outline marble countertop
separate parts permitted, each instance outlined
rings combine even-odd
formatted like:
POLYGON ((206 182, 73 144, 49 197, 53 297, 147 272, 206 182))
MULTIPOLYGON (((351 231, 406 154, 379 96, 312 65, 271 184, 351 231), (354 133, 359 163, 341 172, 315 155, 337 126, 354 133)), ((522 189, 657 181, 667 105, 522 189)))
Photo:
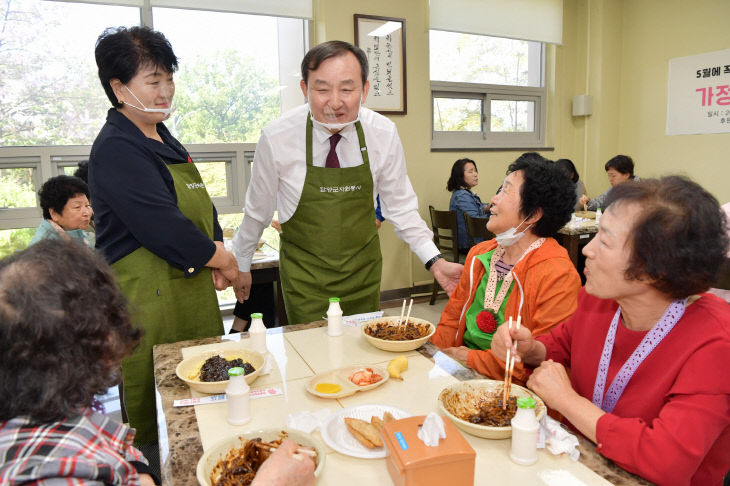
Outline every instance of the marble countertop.
MULTIPOLYGON (((158 427, 160 438, 160 447, 161 469, 164 484, 173 485, 196 485, 196 467, 198 460, 204 453, 194 407, 173 407, 174 400, 190 398, 191 392, 187 385, 176 377, 175 370, 177 365, 182 359, 182 348, 222 342, 221 336, 167 344, 156 345, 153 350, 155 382, 157 391, 158 427)), ((580 462, 614 485, 639 485, 652 484, 623 470, 599 454, 591 442, 581 436, 580 441, 580 462)), ((438 366, 458 380, 480 379, 485 377, 438 353, 438 366)), ((286 333, 326 326, 325 320, 312 323, 269 329, 268 334, 286 333)), ((428 343, 417 351, 432 361, 439 349, 428 343)))

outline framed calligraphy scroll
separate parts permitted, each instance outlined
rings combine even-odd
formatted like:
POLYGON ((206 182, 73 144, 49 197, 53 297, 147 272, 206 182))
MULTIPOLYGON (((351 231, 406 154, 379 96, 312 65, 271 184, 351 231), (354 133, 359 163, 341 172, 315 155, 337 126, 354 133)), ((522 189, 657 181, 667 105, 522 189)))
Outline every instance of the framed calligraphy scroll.
POLYGON ((369 92, 364 105, 375 111, 386 114, 407 114, 406 65, 406 50, 405 19, 355 14, 354 18, 355 44, 366 53, 369 64, 369 73, 368 77, 370 84, 369 92))

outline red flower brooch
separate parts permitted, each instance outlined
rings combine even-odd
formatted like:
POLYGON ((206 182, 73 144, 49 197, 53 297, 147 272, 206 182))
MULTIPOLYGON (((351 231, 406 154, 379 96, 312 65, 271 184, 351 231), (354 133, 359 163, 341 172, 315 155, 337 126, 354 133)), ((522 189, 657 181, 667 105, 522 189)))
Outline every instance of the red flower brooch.
POLYGON ((497 327, 497 323, 494 315, 491 311, 487 310, 483 310, 477 315, 476 320, 477 327, 483 332, 489 334, 494 333, 497 327))

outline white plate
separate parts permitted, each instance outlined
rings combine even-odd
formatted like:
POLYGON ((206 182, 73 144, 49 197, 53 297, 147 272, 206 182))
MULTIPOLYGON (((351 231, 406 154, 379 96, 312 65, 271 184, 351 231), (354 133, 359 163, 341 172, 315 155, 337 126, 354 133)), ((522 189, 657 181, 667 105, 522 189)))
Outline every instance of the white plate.
POLYGON ((371 416, 377 416, 381 418, 386 411, 391 413, 397 420, 413 416, 409 412, 393 406, 377 404, 366 404, 345 408, 332 414, 321 428, 321 435, 326 444, 337 452, 354 457, 369 459, 384 458, 386 454, 385 446, 368 449, 355 439, 348 430, 344 422, 344 417, 356 418, 370 422, 371 416))

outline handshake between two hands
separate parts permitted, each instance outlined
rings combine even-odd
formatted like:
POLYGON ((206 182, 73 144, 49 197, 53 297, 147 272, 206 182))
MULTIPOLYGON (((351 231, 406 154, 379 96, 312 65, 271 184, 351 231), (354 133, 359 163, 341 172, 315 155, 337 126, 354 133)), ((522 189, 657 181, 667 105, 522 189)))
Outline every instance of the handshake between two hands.
MULTIPOLYGON (((235 296, 240 303, 248 299, 251 285, 251 273, 237 271, 237 275, 231 280, 227 276, 221 269, 212 269, 212 275, 215 289, 219 291, 224 290, 233 285, 235 296)), ((229 273, 228 276, 232 276, 229 273)))
POLYGON ((216 241, 217 253, 221 253, 225 262, 222 266, 212 268, 212 276, 215 289, 219 291, 224 290, 233 285, 236 298, 240 303, 248 299, 252 280, 250 272, 239 272, 237 260, 233 254, 225 249, 222 242, 216 241))

